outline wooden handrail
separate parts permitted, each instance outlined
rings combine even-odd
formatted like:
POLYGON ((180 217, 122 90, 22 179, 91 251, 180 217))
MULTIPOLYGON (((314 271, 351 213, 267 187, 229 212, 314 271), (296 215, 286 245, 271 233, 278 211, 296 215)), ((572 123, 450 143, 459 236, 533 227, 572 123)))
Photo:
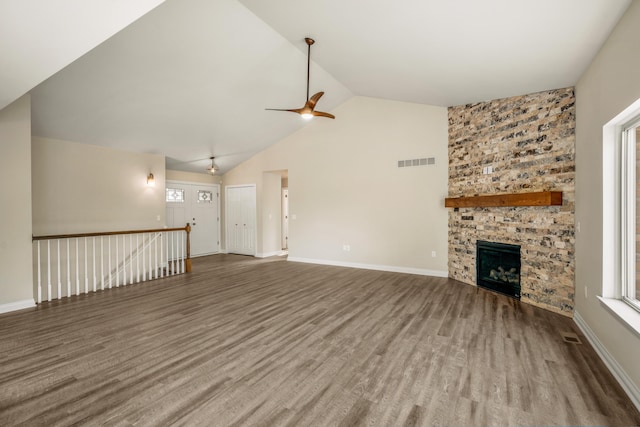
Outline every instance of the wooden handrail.
POLYGON ((117 231, 107 232, 85 233, 39 236, 32 236, 32 241, 66 239, 76 238, 97 237, 103 236, 124 235, 167 232, 178 231, 186 231, 186 247, 185 270, 189 274, 192 270, 190 251, 190 237, 191 227, 188 222, 185 227, 179 228, 167 228, 157 229, 135 230, 117 231))
POLYGON ((191 272, 190 245, 191 226, 188 222, 184 228, 169 228, 52 235, 42 236, 32 236, 34 251, 37 257, 37 276, 33 278, 37 286, 37 300, 38 304, 45 300, 90 293, 90 277, 92 277, 92 291, 103 290, 144 281, 191 272), (81 271, 84 276, 84 291, 81 291, 81 271), (72 292, 72 279, 75 284, 75 292, 72 292), (44 251, 44 270, 41 255, 44 251), (115 269, 111 264, 115 257, 115 269), (67 285, 64 293, 63 283, 67 285), (75 274, 71 274, 74 265, 75 274), (106 240, 107 245, 106 250, 104 244, 106 240))
POLYGON ((32 241, 41 240, 66 239, 69 238, 95 237, 104 236, 138 234, 160 232, 183 231, 189 233, 191 229, 190 225, 188 223, 185 227, 179 228, 167 228, 157 229, 137 230, 102 232, 91 233, 69 234, 56 235, 36 236, 32 236, 32 241))

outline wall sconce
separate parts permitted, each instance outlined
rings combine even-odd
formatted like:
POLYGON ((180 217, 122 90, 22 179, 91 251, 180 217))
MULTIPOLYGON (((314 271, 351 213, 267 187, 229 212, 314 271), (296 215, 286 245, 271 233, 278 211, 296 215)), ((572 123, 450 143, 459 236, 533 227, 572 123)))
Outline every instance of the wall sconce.
POLYGON ((153 174, 151 173, 149 173, 147 177, 147 186, 151 187, 155 186, 155 179, 153 174))

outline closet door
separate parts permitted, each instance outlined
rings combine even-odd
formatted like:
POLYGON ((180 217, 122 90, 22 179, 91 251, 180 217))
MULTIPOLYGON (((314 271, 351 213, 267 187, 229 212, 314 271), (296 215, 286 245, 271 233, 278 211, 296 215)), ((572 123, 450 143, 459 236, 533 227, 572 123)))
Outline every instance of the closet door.
POLYGON ((235 186, 227 186, 225 190, 226 212, 227 248, 227 252, 237 254, 250 255, 254 256, 256 251, 256 189, 255 185, 239 185, 235 186))

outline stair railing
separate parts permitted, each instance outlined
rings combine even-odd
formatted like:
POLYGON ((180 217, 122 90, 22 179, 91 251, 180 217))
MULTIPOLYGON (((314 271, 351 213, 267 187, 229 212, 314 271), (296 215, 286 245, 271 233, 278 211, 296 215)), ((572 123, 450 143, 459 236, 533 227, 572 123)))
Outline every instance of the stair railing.
POLYGON ((33 236, 34 248, 34 259, 37 264, 34 269, 34 279, 37 289, 37 302, 47 301, 108 289, 179 274, 191 272, 190 243, 190 234, 191 228, 188 223, 184 228, 172 228, 39 236, 33 236))

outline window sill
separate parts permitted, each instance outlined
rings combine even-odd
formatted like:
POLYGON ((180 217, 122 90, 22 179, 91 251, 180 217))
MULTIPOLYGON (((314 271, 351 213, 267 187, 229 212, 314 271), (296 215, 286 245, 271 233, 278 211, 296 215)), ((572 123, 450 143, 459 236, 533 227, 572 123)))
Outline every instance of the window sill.
POLYGON ((597 298, 599 299, 602 305, 618 318, 633 332, 640 338, 640 313, 623 301, 618 299, 609 298, 605 298, 598 296, 597 298))

